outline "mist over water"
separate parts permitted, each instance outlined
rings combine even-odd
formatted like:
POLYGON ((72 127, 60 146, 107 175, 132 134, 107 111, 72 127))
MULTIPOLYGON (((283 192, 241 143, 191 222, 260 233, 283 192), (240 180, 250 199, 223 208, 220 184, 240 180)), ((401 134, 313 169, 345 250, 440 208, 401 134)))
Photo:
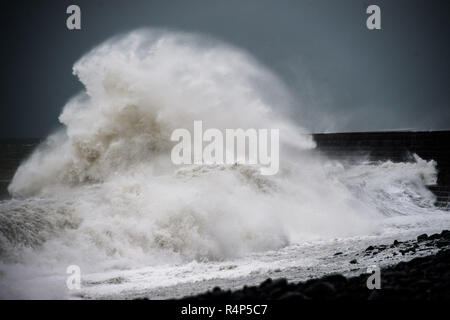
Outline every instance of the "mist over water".
MULTIPOLYGON (((252 253, 278 249, 308 240, 370 235, 383 232, 383 222, 386 217, 426 214, 433 210, 434 197, 425 186, 436 182, 435 162, 418 159, 413 163, 363 164, 349 168, 314 153, 315 143, 305 129, 298 127, 283 115, 289 108, 292 99, 281 81, 246 52, 204 36, 159 30, 139 30, 109 40, 85 55, 74 66, 74 73, 86 88, 66 104, 59 118, 65 129, 51 136, 19 167, 9 188, 13 199, 0 202, 0 262, 2 295, 22 295, 38 276, 62 275, 68 265, 77 264, 85 272, 105 272, 111 270, 126 270, 147 266, 179 265, 195 261, 222 261, 244 257, 252 253), (205 128, 280 129, 280 172, 274 176, 262 176, 257 167, 245 165, 210 165, 174 166, 170 159, 172 131, 178 128, 191 129, 195 120, 202 120, 205 128)), ((50 295, 62 295, 49 286, 50 295)))

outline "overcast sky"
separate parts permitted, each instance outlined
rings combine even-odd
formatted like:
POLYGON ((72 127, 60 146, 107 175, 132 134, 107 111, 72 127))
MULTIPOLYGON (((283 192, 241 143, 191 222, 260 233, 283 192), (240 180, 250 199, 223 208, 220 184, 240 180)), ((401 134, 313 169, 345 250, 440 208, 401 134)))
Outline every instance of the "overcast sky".
POLYGON ((297 102, 292 115, 298 122, 314 132, 323 131, 402 129, 448 129, 450 125, 450 1, 442 0, 337 1, 229 0, 217 1, 207 0, 159 1, 128 0, 50 1, 14 1, 2 1, 1 19, 2 27, 2 80, 0 137, 43 137, 58 127, 58 116, 66 101, 81 90, 82 86, 72 74, 72 66, 86 51, 114 35, 142 27, 162 27, 208 34, 249 52, 286 82, 297 102), (69 31, 66 27, 66 7, 71 4, 79 4, 82 12, 82 31, 69 31), (366 27, 366 7, 374 3, 381 7, 381 30, 369 31, 366 27))

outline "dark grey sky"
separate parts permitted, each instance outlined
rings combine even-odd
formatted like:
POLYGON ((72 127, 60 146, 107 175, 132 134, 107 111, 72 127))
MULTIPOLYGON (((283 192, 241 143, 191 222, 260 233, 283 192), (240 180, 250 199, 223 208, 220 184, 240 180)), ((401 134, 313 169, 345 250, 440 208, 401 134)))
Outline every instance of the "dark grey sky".
POLYGON ((440 0, 337 1, 263 0, 188 0, 178 1, 108 0, 70 1, 60 0, 20 1, 2 1, 2 80, 0 137, 44 137, 58 126, 57 118, 66 101, 83 88, 72 74, 72 64, 87 51, 111 36, 140 27, 161 27, 205 33, 247 50, 285 81, 298 102, 292 115, 298 122, 313 131, 371 130, 408 128, 421 129, 442 129, 450 127, 450 1, 440 0), (66 7, 71 4, 78 4, 82 11, 82 31, 70 31, 66 29, 66 7), (370 31, 365 26, 366 17, 365 10, 370 3, 381 6, 382 30, 370 31))

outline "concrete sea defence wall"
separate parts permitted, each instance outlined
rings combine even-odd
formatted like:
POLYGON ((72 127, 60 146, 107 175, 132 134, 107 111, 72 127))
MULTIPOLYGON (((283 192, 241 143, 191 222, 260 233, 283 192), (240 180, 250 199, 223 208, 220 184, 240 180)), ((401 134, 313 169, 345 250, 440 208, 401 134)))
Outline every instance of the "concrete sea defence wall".
POLYGON ((314 138, 317 143, 317 149, 330 157, 338 159, 357 159, 363 157, 373 161, 382 160, 390 160, 394 162, 412 161, 413 156, 411 155, 416 154, 422 158, 428 160, 432 159, 437 162, 438 176, 437 185, 429 186, 430 190, 434 192, 437 197, 436 205, 443 207, 449 208, 450 200, 450 130, 443 130, 441 131, 401 131, 379 132, 355 132, 333 133, 322 133, 314 134, 314 138))

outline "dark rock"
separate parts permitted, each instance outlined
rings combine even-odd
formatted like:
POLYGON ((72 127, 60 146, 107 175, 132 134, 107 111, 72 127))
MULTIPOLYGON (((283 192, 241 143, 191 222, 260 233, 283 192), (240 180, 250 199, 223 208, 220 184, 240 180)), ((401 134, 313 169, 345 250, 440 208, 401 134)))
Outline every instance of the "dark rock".
POLYGON ((372 246, 370 246, 365 249, 366 252, 374 250, 374 247, 372 246))
POLYGON ((310 298, 299 292, 295 292, 296 291, 292 292, 288 292, 282 295, 281 295, 279 299, 282 300, 288 301, 291 300, 310 300, 310 298))
POLYGON ((445 238, 446 239, 450 240, 450 230, 443 230, 441 233, 441 237, 445 238))
POLYGON ((431 286, 433 282, 423 279, 420 280, 416 281, 413 285, 417 287, 417 288, 421 290, 425 290, 431 286))
POLYGON ((344 254, 341 252, 337 252, 333 255, 336 256, 344 254))
POLYGON ((284 278, 277 279, 273 280, 270 278, 261 283, 260 288, 265 288, 263 289, 272 294, 270 295, 274 295, 276 290, 279 289, 284 289, 287 285, 287 280, 284 278))
POLYGON ((404 271, 396 270, 388 270, 383 273, 383 277, 390 280, 395 279, 397 280, 402 279, 408 276, 408 273, 404 271))
POLYGON ((373 290, 372 290, 368 297, 368 300, 380 300, 382 298, 381 291, 382 290, 375 289, 373 290))
POLYGON ((333 298, 336 292, 335 287, 330 283, 326 281, 317 281, 305 289, 304 292, 307 296, 312 298, 315 299, 319 298, 320 299, 329 299, 333 298))
POLYGON ((355 259, 354 259, 350 261, 350 264, 356 264, 359 262, 355 259))
POLYGON ((287 284, 288 283, 286 279, 284 278, 278 278, 280 279, 273 280, 272 285, 272 286, 285 287, 287 284))
MULTIPOLYGON (((450 299, 450 249, 443 248, 437 254, 423 257, 417 257, 407 262, 401 262, 393 266, 381 270, 381 290, 369 290, 366 286, 367 274, 362 274, 356 277, 348 278, 338 274, 327 275, 319 279, 313 279, 295 284, 289 284, 285 278, 273 280, 268 278, 258 286, 246 286, 242 289, 234 291, 224 291, 218 287, 209 292, 192 297, 186 297, 187 300, 213 300, 228 299, 232 300, 249 299, 262 299, 305 300, 309 299, 318 300, 340 300, 344 299, 359 300, 441 300, 450 299)), ((403 252, 411 252, 417 244, 413 242, 404 242, 403 252)), ((433 243, 448 243, 449 241, 442 235, 433 241, 426 241, 433 243)), ((351 263, 357 263, 355 258, 351 263)))
POLYGON ((447 247, 450 246, 450 240, 442 239, 441 239, 436 242, 436 246, 439 248, 447 247))
POLYGON ((263 288, 267 287, 273 283, 271 282, 273 282, 271 278, 269 278, 267 279, 260 284, 260 287, 263 288))
POLYGON ((269 299, 279 299, 284 293, 284 292, 283 288, 279 287, 274 287, 269 293, 269 299))
POLYGON ((434 234, 428 237, 430 238, 427 239, 431 240, 435 240, 440 239, 441 235, 440 237, 440 234, 434 234))
POLYGON ((428 239, 428 235, 426 234, 422 234, 417 237, 417 241, 420 242, 424 241, 428 239))
POLYGON ((347 282, 347 278, 339 274, 331 274, 333 275, 328 275, 323 277, 322 280, 333 284, 335 287, 338 286, 345 285, 347 282))

